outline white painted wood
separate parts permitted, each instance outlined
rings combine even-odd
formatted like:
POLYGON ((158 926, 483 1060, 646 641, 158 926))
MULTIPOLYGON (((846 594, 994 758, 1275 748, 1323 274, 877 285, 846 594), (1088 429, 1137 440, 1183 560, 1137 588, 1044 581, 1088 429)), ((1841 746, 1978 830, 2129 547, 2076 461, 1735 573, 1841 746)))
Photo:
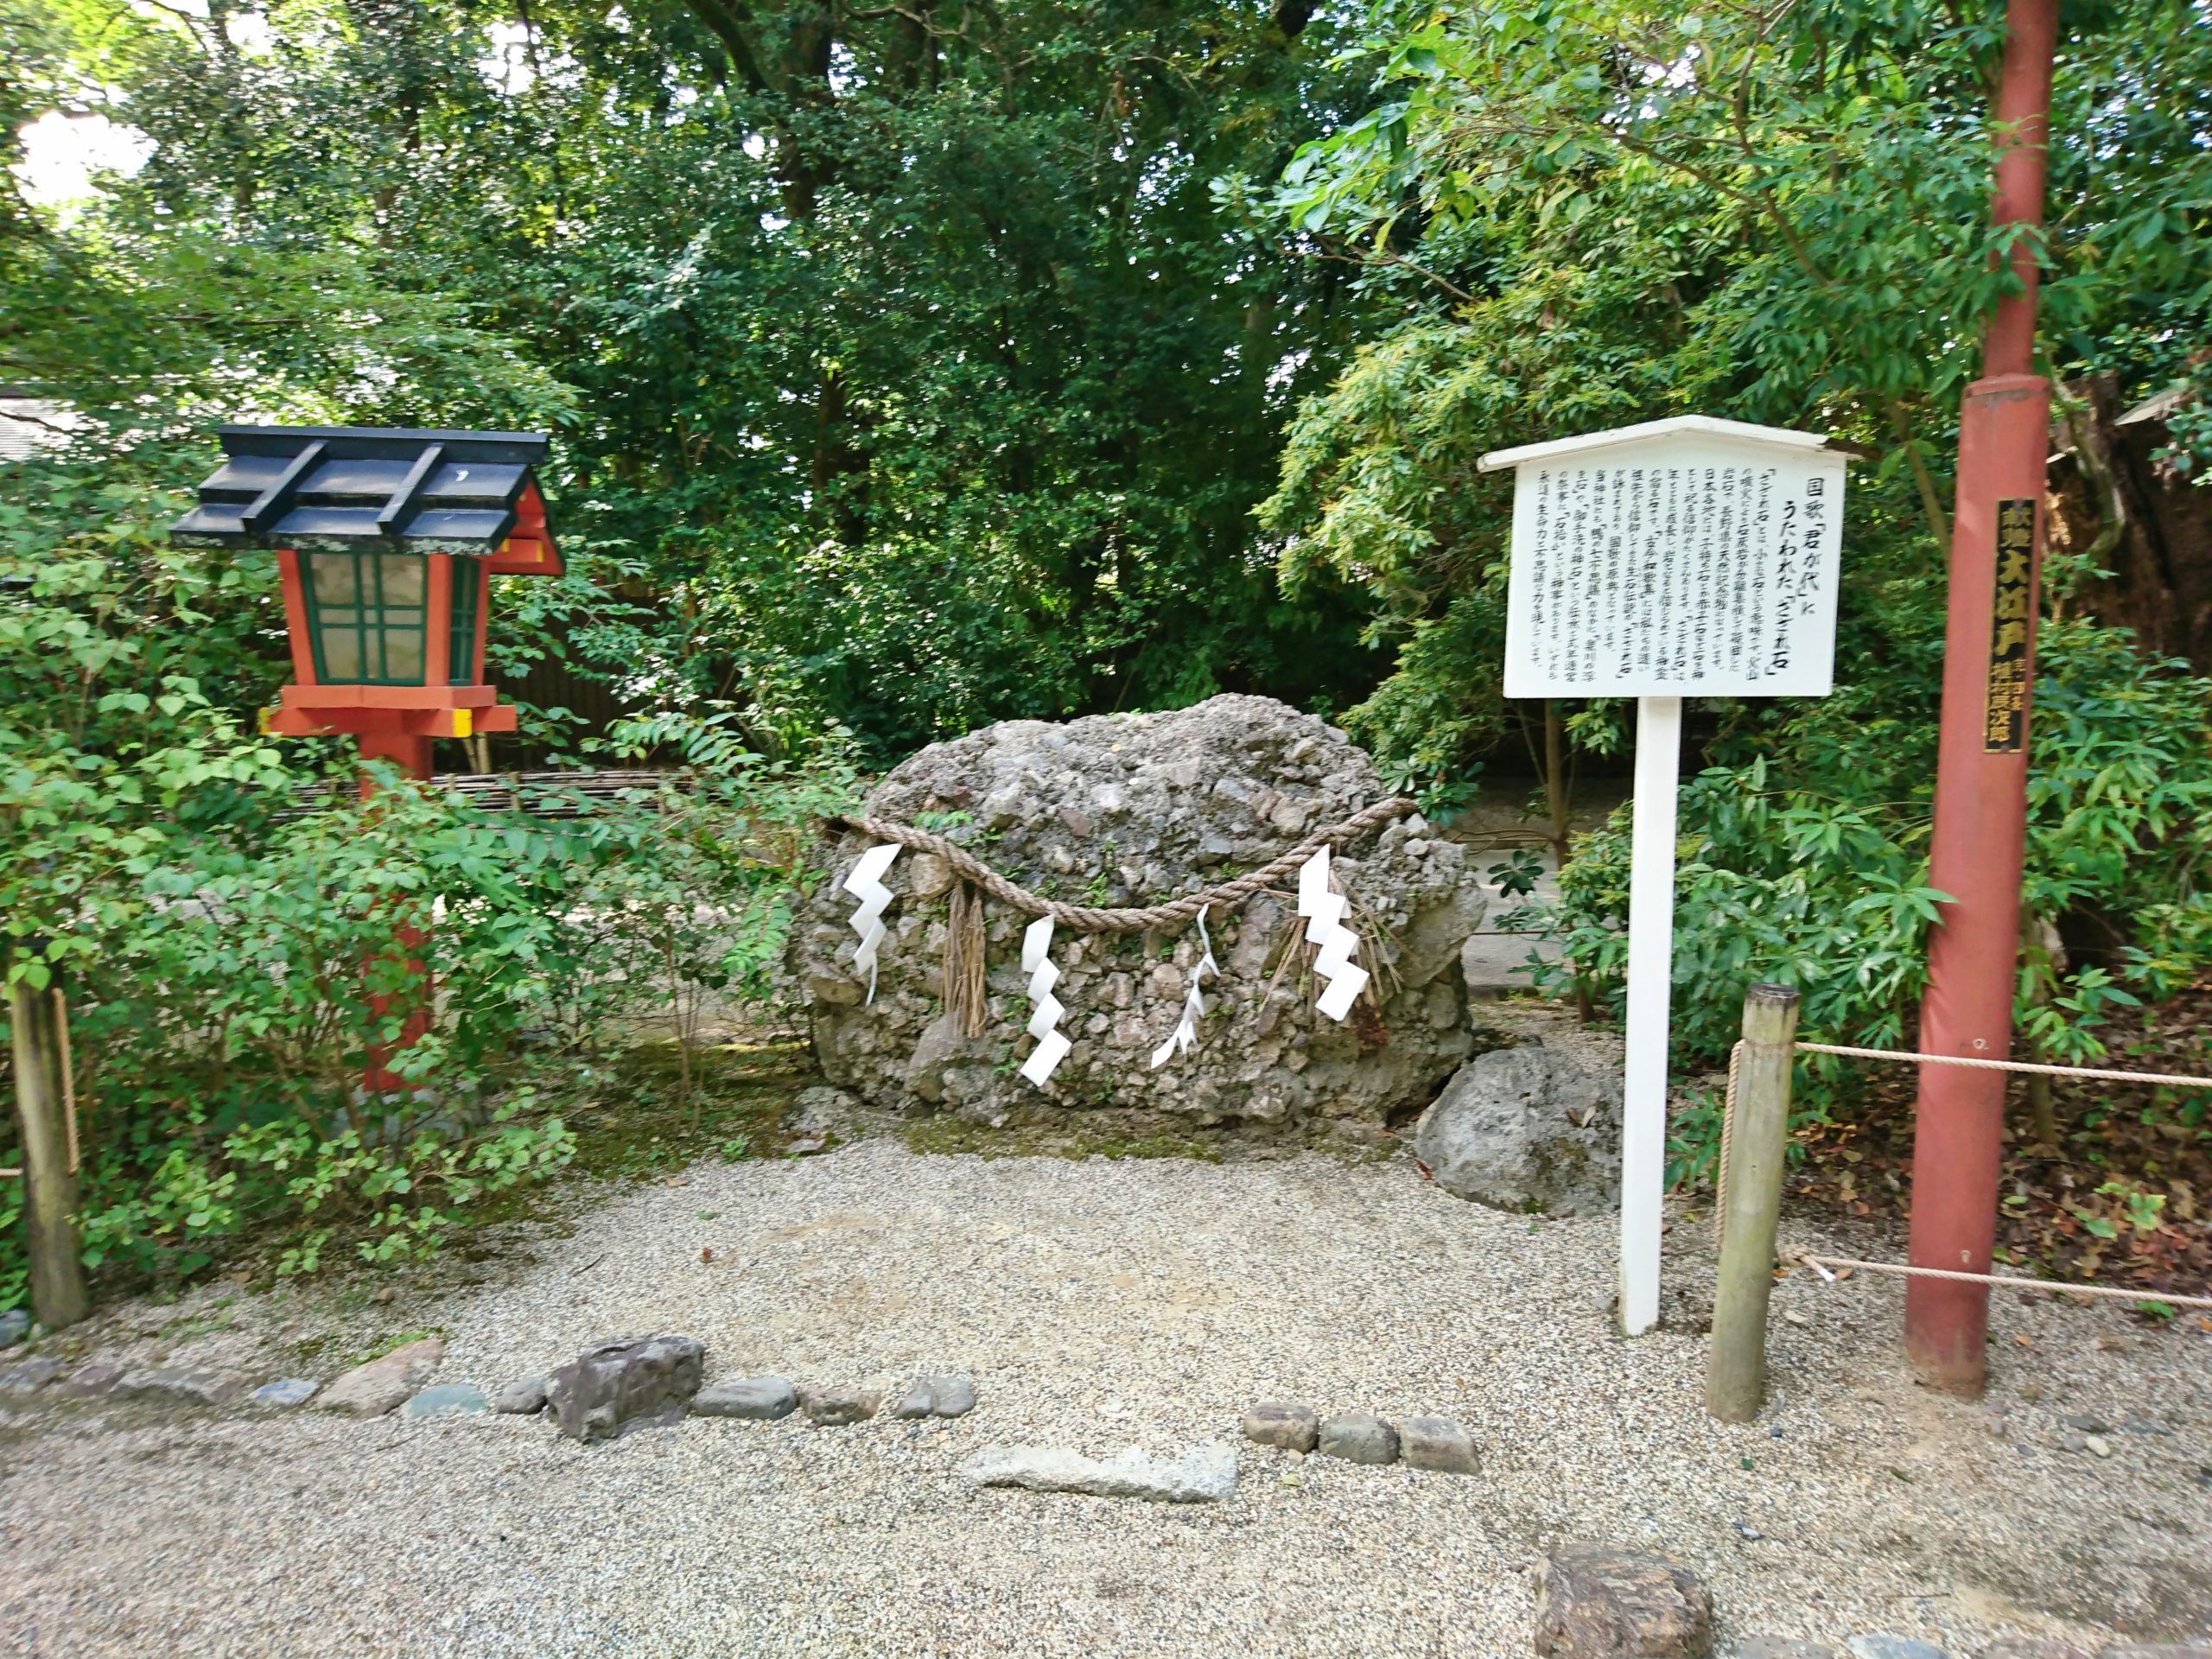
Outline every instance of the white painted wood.
POLYGON ((1687 417, 1492 454, 1484 466, 1516 457, 1504 691, 1516 697, 1823 696, 1831 689, 1845 459, 1815 435, 1687 417))
POLYGON ((1619 1314, 1624 1332, 1632 1337, 1651 1330, 1658 1318, 1667 1111, 1674 886, 1681 699, 1654 696, 1639 701, 1635 766, 1623 1122, 1619 1314))

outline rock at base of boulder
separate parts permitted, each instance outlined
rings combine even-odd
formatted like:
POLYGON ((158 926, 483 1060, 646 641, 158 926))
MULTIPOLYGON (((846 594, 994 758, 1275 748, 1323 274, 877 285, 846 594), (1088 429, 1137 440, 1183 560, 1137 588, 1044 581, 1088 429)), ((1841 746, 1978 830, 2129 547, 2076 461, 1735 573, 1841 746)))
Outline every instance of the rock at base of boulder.
POLYGON ((714 1383, 702 1389, 692 1399, 690 1409, 694 1414, 760 1421, 779 1421, 790 1415, 797 1408, 798 1395, 792 1385, 781 1376, 762 1376, 753 1378, 714 1383))
POLYGON ((124 1368, 113 1363, 96 1361, 79 1367, 55 1386, 55 1393, 64 1397, 83 1399, 98 1397, 111 1393, 125 1376, 124 1368))
POLYGON ((961 1467, 961 1476, 979 1487, 997 1486, 1181 1503, 1221 1502, 1234 1495, 1237 1473, 1237 1455, 1233 1446, 1217 1442, 1195 1447, 1176 1459, 1163 1459, 1134 1448, 1102 1461, 1062 1448, 1028 1446, 992 1447, 982 1452, 961 1467))
POLYGON ((1401 1459, 1408 1466, 1428 1471, 1472 1475, 1478 1472, 1478 1453, 1468 1431, 1456 1421, 1440 1417, 1418 1416, 1403 1420, 1398 1426, 1401 1459))
POLYGON ((327 1388, 316 1402, 317 1408, 366 1417, 385 1414, 405 1402, 427 1382, 442 1358, 442 1340, 426 1337, 350 1370, 327 1388))
POLYGON ((887 1414, 894 1419, 914 1420, 931 1417, 950 1419, 964 1415, 975 1408, 976 1397, 973 1380, 964 1376, 926 1376, 920 1378, 889 1407, 887 1414))
POLYGON ((1596 1546, 1567 1546, 1549 1555, 1540 1573, 1534 1649, 1541 1659, 1707 1659, 1713 1649, 1712 1606, 1708 1594, 1691 1569, 1648 1553, 1596 1546))
POLYGON ((481 1391, 471 1384, 450 1383, 428 1387, 412 1396, 401 1409, 403 1418, 421 1419, 447 1415, 481 1414, 489 1409, 489 1402, 481 1391))
POLYGON ((1318 1427, 1317 1450, 1322 1455, 1363 1465, 1379 1465, 1396 1462, 1400 1450, 1400 1436, 1395 1427, 1386 1421, 1367 1414, 1344 1414, 1324 1419, 1318 1427))
POLYGON ((799 1395, 799 1403, 810 1422, 817 1427, 850 1426, 874 1417, 882 1403, 879 1393, 847 1386, 807 1389, 799 1395))
POLYGON ((495 1414, 530 1415, 543 1412, 547 1402, 547 1383, 544 1376, 530 1376, 509 1384, 490 1398, 489 1408, 495 1414))
POLYGON ((1843 1659, 1839 1649, 1825 1643, 1785 1638, 1753 1636, 1741 1639, 1729 1649, 1727 1659, 1843 1659))
POLYGON ((1308 1454, 1316 1448, 1319 1429, 1319 1414, 1311 1408, 1289 1402, 1267 1402, 1254 1405, 1243 1414, 1242 1427, 1244 1437, 1256 1443, 1308 1454))
POLYGON ((309 1379, 287 1378, 272 1381, 257 1389, 249 1396, 249 1403, 272 1408, 287 1408, 304 1404, 316 1394, 320 1384, 309 1379))
POLYGON ((1586 1217, 1611 1213, 1618 1203, 1621 1092, 1618 1079, 1598 1079, 1560 1050, 1531 1044, 1480 1055, 1461 1068, 1421 1119, 1414 1137, 1416 1154, 1442 1187, 1461 1198, 1514 1212, 1586 1217))
POLYGON ((19 1344, 28 1335, 31 1322, 29 1313, 22 1308, 12 1308, 0 1313, 0 1351, 19 1344))
POLYGON ((702 1344, 688 1337, 664 1335, 646 1338, 601 1344, 549 1374, 546 1395, 562 1436, 588 1443, 603 1441, 639 1427, 681 1422, 702 1382, 705 1352, 702 1344))
POLYGON ((203 1370, 165 1369, 129 1373, 112 1389, 118 1396, 154 1400, 209 1407, 226 1406, 245 1390, 247 1379, 236 1372, 203 1370))

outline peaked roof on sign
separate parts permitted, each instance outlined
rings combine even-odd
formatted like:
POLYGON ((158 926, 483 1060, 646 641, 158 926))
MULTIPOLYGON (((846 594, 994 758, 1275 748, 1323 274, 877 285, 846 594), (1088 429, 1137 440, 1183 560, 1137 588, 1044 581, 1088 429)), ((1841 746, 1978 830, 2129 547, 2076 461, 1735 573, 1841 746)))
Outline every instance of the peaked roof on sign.
POLYGON ((1826 448, 1827 435, 1696 415, 1688 415, 1492 452, 1480 458, 1478 470, 1487 472, 1570 455, 1680 435, 1702 436, 1765 446, 1799 453, 1826 448))

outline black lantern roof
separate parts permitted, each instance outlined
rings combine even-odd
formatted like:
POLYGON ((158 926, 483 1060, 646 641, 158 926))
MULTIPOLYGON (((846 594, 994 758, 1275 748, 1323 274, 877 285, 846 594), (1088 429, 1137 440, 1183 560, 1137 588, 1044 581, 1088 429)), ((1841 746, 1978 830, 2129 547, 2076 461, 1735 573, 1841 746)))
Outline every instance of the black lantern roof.
POLYGON ((199 489, 200 505, 173 525, 172 537, 188 543, 332 550, 372 542, 415 552, 493 556, 517 525, 518 505, 536 490, 532 469, 546 457, 550 440, 543 434, 353 428, 222 426, 217 431, 226 461, 199 489))

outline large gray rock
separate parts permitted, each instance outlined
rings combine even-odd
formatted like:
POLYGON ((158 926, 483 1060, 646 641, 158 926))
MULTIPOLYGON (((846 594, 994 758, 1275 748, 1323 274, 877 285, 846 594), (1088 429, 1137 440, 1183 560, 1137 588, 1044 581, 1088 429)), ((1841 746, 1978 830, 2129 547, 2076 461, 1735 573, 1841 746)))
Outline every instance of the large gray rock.
POLYGON ((1238 1459, 1233 1446, 1217 1442, 1193 1448, 1178 1459, 1163 1459, 1134 1449, 1100 1461, 1065 1449, 1030 1446, 993 1447, 977 1454, 960 1469, 962 1476, 977 1486, 1015 1486, 1033 1490, 1176 1503, 1220 1502, 1234 1495, 1238 1459))
POLYGON ((1481 1054, 1461 1068, 1418 1123, 1414 1149, 1439 1184, 1459 1197, 1510 1211, 1586 1217, 1608 1213, 1618 1205, 1621 1092, 1617 1080, 1596 1077, 1560 1050, 1532 1044, 1481 1054))
MULTIPOLYGON (((826 874, 791 931, 787 964, 809 1002, 815 1046, 827 1078, 881 1109, 933 1108, 994 1124, 1060 1108, 1109 1108, 1203 1125, 1236 1122, 1294 1132, 1317 1119, 1384 1122, 1392 1111, 1424 1098, 1484 1040, 1468 1027, 1459 946, 1483 922, 1485 890, 1464 851, 1416 819, 1397 822, 1342 848, 1333 861, 1380 962, 1379 1004, 1340 1024, 1318 1014, 1297 967, 1274 971, 1299 922, 1291 906, 1263 894, 1207 922, 1221 976, 1206 983, 1210 1015, 1197 1048, 1153 1071, 1150 1053, 1174 1029, 1201 946, 1195 926, 1141 935, 1081 935, 1062 927, 1054 944, 1071 1052, 1041 1093, 1014 1073, 1031 1048, 1019 936, 1032 918, 995 899, 988 903, 988 1028, 972 1039, 944 1013, 939 975, 952 874, 943 858, 902 851, 886 880, 894 893, 873 1006, 854 968, 853 899, 839 885, 868 840, 847 832, 820 850, 826 874)), ((1012 880, 1046 896, 1113 907, 1155 903, 1251 869, 1389 794, 1365 753, 1323 721, 1265 698, 1227 695, 1178 712, 1003 723, 922 750, 893 771, 867 801, 871 816, 935 827, 1012 880)))
POLYGON ((1710 1597, 1691 1569, 1649 1554, 1599 1546, 1567 1545, 1550 1554, 1540 1572, 1534 1646, 1539 1659, 1707 1659, 1713 1649, 1710 1597))
POLYGON ((588 1443, 613 1438, 635 1427, 680 1423, 702 1382, 705 1350, 696 1339, 680 1336, 660 1336, 601 1344, 550 1373, 546 1382, 547 1402, 563 1436, 588 1443))
POLYGON ((798 1395, 792 1385, 784 1378, 772 1375, 718 1382, 703 1387, 692 1399, 690 1408, 693 1414, 761 1421, 776 1421, 790 1415, 798 1407, 798 1395))

